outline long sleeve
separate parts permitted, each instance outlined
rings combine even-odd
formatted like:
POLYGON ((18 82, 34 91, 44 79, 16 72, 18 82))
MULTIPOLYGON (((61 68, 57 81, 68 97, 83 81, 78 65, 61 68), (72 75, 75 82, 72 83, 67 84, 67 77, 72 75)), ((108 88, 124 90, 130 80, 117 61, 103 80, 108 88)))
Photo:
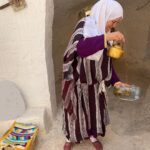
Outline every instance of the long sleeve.
POLYGON ((111 85, 114 85, 115 83, 120 81, 119 77, 118 76, 115 71, 114 66, 113 68, 113 63, 112 66, 112 74, 111 81, 111 85))
POLYGON ((83 37, 78 43, 77 46, 77 51, 78 55, 82 57, 86 57, 91 55, 99 51, 100 50, 104 49, 105 47, 105 39, 104 35, 99 35, 101 36, 97 36, 84 39, 83 37))

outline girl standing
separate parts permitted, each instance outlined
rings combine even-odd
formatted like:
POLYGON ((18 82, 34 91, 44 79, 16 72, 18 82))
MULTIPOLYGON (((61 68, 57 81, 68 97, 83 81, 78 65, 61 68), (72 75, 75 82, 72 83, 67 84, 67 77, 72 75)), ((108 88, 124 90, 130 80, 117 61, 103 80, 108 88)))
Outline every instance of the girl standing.
POLYGON ((125 42, 124 35, 120 32, 116 32, 110 33, 111 29, 116 27, 123 19, 123 8, 117 1, 113 0, 100 0, 92 7, 90 16, 81 19, 76 26, 64 55, 63 72, 63 78, 62 93, 64 116, 63 121, 63 129, 66 137, 66 141, 64 146, 64 150, 71 150, 73 143, 77 143, 85 139, 90 139, 91 142, 96 150, 103 150, 103 147, 101 143, 97 138, 97 136, 105 136, 106 127, 109 123, 109 119, 107 107, 107 96, 105 87, 111 86, 115 86, 123 84, 119 79, 117 75, 114 70, 111 58, 107 54, 107 45, 110 41, 114 41, 125 42))

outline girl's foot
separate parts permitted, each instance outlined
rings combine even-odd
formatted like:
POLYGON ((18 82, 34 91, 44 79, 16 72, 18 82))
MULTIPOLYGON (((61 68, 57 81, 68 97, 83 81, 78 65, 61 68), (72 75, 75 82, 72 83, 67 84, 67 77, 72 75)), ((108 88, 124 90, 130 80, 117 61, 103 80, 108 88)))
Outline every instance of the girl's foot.
POLYGON ((96 142, 92 142, 92 143, 96 150, 103 150, 103 147, 101 142, 97 140, 96 142))
POLYGON ((90 140, 95 148, 97 150, 103 150, 103 148, 102 144, 98 139, 93 136, 92 137, 91 135, 90 140))
POLYGON ((70 142, 66 142, 64 145, 64 150, 71 150, 72 148, 72 143, 70 142))

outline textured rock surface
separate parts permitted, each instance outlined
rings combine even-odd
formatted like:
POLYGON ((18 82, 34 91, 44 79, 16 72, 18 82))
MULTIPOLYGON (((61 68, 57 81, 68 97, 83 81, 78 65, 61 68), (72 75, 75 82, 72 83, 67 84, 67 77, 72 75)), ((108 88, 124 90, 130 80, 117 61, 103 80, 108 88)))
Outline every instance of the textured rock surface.
MULTIPOLYGON (((119 25, 120 31, 124 33, 126 38, 126 42, 124 46, 125 51, 125 57, 118 61, 114 62, 116 66, 116 69, 119 74, 121 79, 128 80, 130 78, 128 74, 129 68, 133 75, 138 73, 138 76, 142 78, 146 78, 150 80, 150 44, 150 20, 148 16, 150 15, 150 3, 148 3, 148 0, 137 0, 136 2, 128 0, 117 0, 122 4, 124 8, 124 18, 123 22, 119 25)), ((60 99, 61 80, 62 60, 63 54, 68 42, 70 36, 77 21, 78 12, 84 7, 90 4, 95 2, 96 0, 91 1, 87 0, 74 1, 70 0, 65 1, 61 0, 55 0, 55 12, 53 30, 53 54, 55 70, 56 85, 57 95, 57 99, 60 99)))

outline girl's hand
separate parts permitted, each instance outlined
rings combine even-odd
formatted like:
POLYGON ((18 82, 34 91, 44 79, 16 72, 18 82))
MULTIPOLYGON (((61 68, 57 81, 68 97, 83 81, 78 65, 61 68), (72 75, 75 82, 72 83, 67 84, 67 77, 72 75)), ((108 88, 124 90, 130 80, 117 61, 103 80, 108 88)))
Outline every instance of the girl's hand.
POLYGON ((130 85, 126 83, 120 82, 121 81, 117 82, 113 85, 116 87, 123 86, 129 87, 130 85))
POLYGON ((124 42, 125 42, 125 38, 123 34, 121 32, 117 31, 116 32, 108 33, 106 35, 106 40, 109 41, 114 41, 121 42, 119 41, 124 42))

